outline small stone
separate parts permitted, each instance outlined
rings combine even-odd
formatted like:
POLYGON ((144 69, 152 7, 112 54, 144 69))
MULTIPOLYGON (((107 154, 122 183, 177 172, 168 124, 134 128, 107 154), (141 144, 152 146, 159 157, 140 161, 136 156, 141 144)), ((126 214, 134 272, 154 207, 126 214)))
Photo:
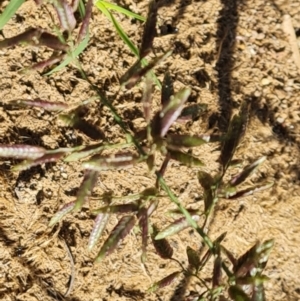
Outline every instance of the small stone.
POLYGON ((283 123, 285 119, 281 117, 278 117, 276 120, 277 122, 281 124, 282 123, 283 123))
POLYGON ((259 33, 258 35, 257 33, 256 39, 259 40, 263 40, 265 38, 265 34, 263 33, 259 33))
POLYGON ((63 179, 67 179, 68 177, 67 173, 61 173, 61 176, 63 179))
POLYGON ((255 98, 256 97, 260 97, 262 93, 261 92, 261 91, 256 90, 254 93, 255 98))
POLYGON ((261 85, 264 86, 266 86, 270 84, 271 82, 272 81, 268 78, 263 78, 261 81, 261 85))

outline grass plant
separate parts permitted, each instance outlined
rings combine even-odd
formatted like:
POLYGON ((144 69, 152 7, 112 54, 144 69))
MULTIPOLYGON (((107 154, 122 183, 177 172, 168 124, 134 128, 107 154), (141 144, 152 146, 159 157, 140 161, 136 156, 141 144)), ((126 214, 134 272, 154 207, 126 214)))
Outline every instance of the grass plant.
MULTIPOLYGON (((238 113, 233 116, 226 134, 209 134, 205 133, 197 135, 173 134, 172 127, 178 120, 190 118, 202 111, 204 103, 190 106, 186 104, 191 92, 190 87, 185 87, 178 91, 174 91, 171 75, 166 70, 161 87, 161 105, 159 110, 154 112, 151 107, 153 85, 158 82, 153 72, 155 67, 172 55, 171 50, 146 62, 146 58, 151 53, 155 32, 158 7, 156 1, 150 1, 148 16, 146 20, 142 17, 109 2, 97 0, 95 6, 111 21, 119 35, 138 59, 124 74, 120 79, 121 89, 131 89, 141 81, 143 85, 143 112, 146 123, 142 136, 137 136, 126 128, 125 122, 116 109, 87 77, 77 58, 85 50, 89 40, 88 28, 91 15, 93 2, 88 0, 85 6, 80 0, 74 8, 64 0, 51 2, 57 13, 60 26, 55 35, 39 29, 28 29, 24 33, 0 42, 0 47, 11 47, 21 43, 46 46, 54 50, 53 57, 30 68, 37 70, 52 66, 56 61, 59 65, 45 74, 50 75, 77 59, 75 65, 103 105, 108 107, 127 138, 127 142, 122 144, 99 143, 91 145, 76 145, 72 148, 49 150, 34 145, 0 145, 0 157, 24 160, 13 168, 14 172, 27 169, 33 166, 61 160, 67 162, 80 161, 85 174, 75 199, 61 208, 52 218, 49 223, 50 228, 58 223, 68 214, 75 214, 88 202, 99 175, 105 170, 115 171, 146 163, 150 174, 154 170, 156 180, 153 185, 140 192, 120 198, 106 193, 99 198, 100 207, 89 212, 96 218, 88 245, 89 251, 95 247, 112 215, 121 216, 101 247, 95 259, 95 263, 99 263, 112 253, 136 225, 140 228, 142 244, 141 262, 147 261, 147 245, 151 241, 158 255, 167 260, 176 260, 179 270, 156 282, 149 288, 149 292, 157 291, 179 277, 195 278, 203 286, 203 291, 195 293, 189 300, 247 300, 260 301, 265 300, 264 291, 264 282, 268 279, 263 274, 274 240, 258 243, 236 259, 222 244, 225 234, 213 240, 209 236, 208 232, 210 220, 214 213, 215 205, 223 199, 238 199, 271 187, 273 183, 267 182, 252 186, 244 186, 245 182, 258 167, 265 161, 266 157, 256 159, 228 180, 227 171, 234 164, 236 150, 246 131, 249 113, 248 103, 243 102, 238 113), (204 210, 200 209, 185 208, 163 178, 171 159, 198 171, 199 191, 203 192, 204 210), (187 246, 188 267, 184 267, 176 258, 167 238, 189 227, 193 227, 201 237, 206 247, 206 253, 202 256, 200 251, 187 246), (196 148, 207 143, 214 143, 220 146, 220 170, 216 175, 203 171, 204 162, 189 152, 190 148, 196 148), (141 45, 138 49, 127 36, 111 11, 114 11, 145 22, 141 45), (177 218, 163 229, 159 229, 151 220, 160 204, 160 198, 166 196, 178 207, 177 218), (211 286, 207 285, 200 273, 213 256, 212 277, 211 286), (77 38, 73 37, 73 31, 77 22, 73 12, 79 7, 82 14, 82 22, 77 38), (160 170, 155 170, 157 153, 164 158, 160 170), (103 150, 112 150, 111 155, 103 155, 103 150), (68 32, 65 40, 63 32, 68 32)), ((78 112, 78 107, 71 107, 64 103, 38 99, 30 100, 17 99, 8 104, 20 107, 37 107, 57 113, 59 118, 68 126, 83 132, 92 139, 103 139, 105 135, 101 130, 82 119, 78 112)), ((0 30, 6 24, 22 3, 14 0, 6 8, 0 18, 0 30)), ((45 5, 47 1, 36 1, 38 5, 45 5)))

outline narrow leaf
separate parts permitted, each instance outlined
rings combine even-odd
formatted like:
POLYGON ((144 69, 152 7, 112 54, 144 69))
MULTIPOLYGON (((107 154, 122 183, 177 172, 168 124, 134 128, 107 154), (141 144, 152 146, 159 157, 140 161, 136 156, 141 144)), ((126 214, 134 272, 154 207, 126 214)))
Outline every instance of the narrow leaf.
MULTIPOLYGON (((226 236, 227 232, 225 232, 221 234, 213 243, 214 249, 219 248, 220 248, 220 244, 226 236)), ((212 251, 210 248, 201 259, 201 267, 203 267, 211 257, 212 255, 212 251)))
POLYGON ((138 50, 133 43, 128 37, 122 28, 114 17, 106 7, 103 2, 103 1, 98 0, 96 3, 97 8, 112 22, 117 32, 121 38, 124 42, 129 48, 136 57, 139 57, 139 52, 138 50))
POLYGON ((191 88, 182 88, 176 95, 172 97, 171 98, 169 102, 155 117, 153 122, 152 135, 154 137, 158 136, 160 137, 164 137, 168 131, 171 126, 176 120, 180 114, 183 108, 184 103, 186 102, 191 92, 191 88))
MULTIPOLYGON (((168 152, 165 157, 163 162, 159 171, 159 174, 162 176, 164 176, 165 173, 170 160, 171 159, 170 156, 169 152, 168 152)), ((157 182, 156 186, 158 186, 158 180, 157 178, 157 182)))
POLYGON ((43 70, 45 68, 52 66, 57 63, 58 63, 63 60, 66 55, 67 54, 60 54, 62 55, 53 56, 48 59, 33 65, 31 67, 23 69, 23 73, 25 73, 31 70, 43 70))
POLYGON ((0 157, 8 158, 23 159, 28 159, 33 160, 42 157, 46 152, 45 148, 35 146, 27 145, 20 145, 16 144, 18 145, 0 145, 0 157))
POLYGON ((257 243, 238 259, 236 266, 234 268, 235 275, 238 277, 242 277, 247 275, 250 274, 250 275, 255 277, 256 273, 260 273, 264 268, 267 262, 269 255, 274 244, 274 240, 267 240, 261 244, 257 243))
POLYGON ((167 286, 173 282, 181 273, 182 272, 178 271, 171 274, 157 282, 156 282, 146 291, 150 292, 154 292, 157 291, 157 290, 167 286))
POLYGON ((204 171, 199 171, 198 174, 198 179, 204 191, 203 198, 204 196, 205 212, 207 213, 213 205, 215 200, 215 187, 214 189, 215 182, 214 178, 212 178, 210 174, 209 174, 204 171))
MULTIPOLYGON (((144 264, 146 260, 146 251, 148 239, 149 229, 149 218, 157 208, 159 203, 156 199, 152 201, 151 201, 149 206, 146 210, 143 206, 138 213, 139 225, 142 232, 142 252, 141 259, 144 264)), ((154 194, 150 192, 152 188, 150 188, 149 191, 152 195, 154 194)), ((156 193, 158 191, 154 188, 156 193)))
POLYGON ((151 116, 151 108, 152 84, 152 78, 148 75, 145 77, 144 86, 142 98, 142 102, 143 106, 144 117, 146 121, 147 125, 149 125, 151 116))
POLYGON ((159 57, 158 57, 153 60, 147 65, 144 68, 142 62, 140 59, 120 78, 120 82, 122 86, 123 85, 128 89, 130 89, 144 76, 152 69, 163 61, 168 57, 170 56, 172 52, 168 50, 168 52, 159 57))
POLYGON ((42 156, 34 160, 27 160, 17 165, 12 168, 13 171, 21 171, 35 166, 43 164, 52 162, 56 162, 60 159, 65 155, 65 152, 59 152, 55 153, 49 153, 42 156))
POLYGON ((94 171, 88 171, 90 170, 86 171, 84 178, 80 186, 77 194, 76 203, 74 210, 76 211, 80 209, 82 209, 81 208, 85 202, 87 202, 89 198, 96 183, 98 176, 98 172, 94 171))
POLYGON ((141 207, 139 211, 137 216, 139 221, 139 226, 141 230, 142 234, 142 254, 141 259, 144 264, 146 260, 146 251, 148 238, 149 230, 148 211, 145 207, 141 207))
MULTIPOLYGON (((176 220, 164 229, 158 233, 155 237, 155 240, 159 240, 175 234, 191 226, 185 217, 183 217, 176 220)), ((200 217, 197 215, 192 216, 192 217, 194 221, 199 221, 200 217)))
POLYGON ((199 159, 193 156, 183 152, 179 151, 172 150, 168 149, 168 153, 169 153, 171 159, 178 161, 189 167, 194 166, 204 166, 204 163, 199 159))
POLYGON ((148 55, 151 52, 152 48, 153 41, 156 34, 157 11, 158 7, 157 6, 156 0, 151 0, 149 4, 147 20, 146 21, 144 28, 140 50, 140 57, 141 59, 148 55))
POLYGON ((167 140, 168 146, 188 147, 192 147, 199 146, 206 143, 211 142, 216 142, 220 141, 220 136, 218 135, 205 135, 195 136, 185 135, 171 134, 167 136, 167 140))
POLYGON ((248 119, 248 105, 245 101, 241 107, 239 115, 235 115, 231 121, 229 125, 227 136, 222 146, 220 158, 220 161, 223 167, 223 174, 226 171, 231 161, 242 136, 243 136, 245 132, 248 119))
POLYGON ((41 31, 38 29, 34 28, 30 28, 24 32, 15 36, 0 41, 0 49, 10 47, 12 47, 19 44, 25 44, 34 45, 38 46, 38 41, 41 34, 41 31))
POLYGON ((243 285, 260 285, 269 280, 270 279, 266 276, 262 275, 257 275, 252 277, 253 276, 240 277, 236 279, 236 284, 243 285))
POLYGON ((51 227, 61 220, 64 216, 73 210, 75 206, 75 202, 70 202, 62 207, 51 219, 49 223, 49 227, 51 227))
POLYGON ((159 203, 160 202, 156 199, 152 201, 151 201, 149 206, 147 210, 147 214, 149 218, 157 208, 159 203))
POLYGON ((38 6, 43 4, 44 0, 35 0, 33 1, 37 4, 35 5, 39 5, 38 6))
POLYGON ((159 233, 158 229, 154 224, 153 226, 153 232, 151 236, 153 244, 157 252, 161 258, 166 259, 171 259, 173 255, 173 249, 167 240, 165 239, 156 240, 155 238, 158 233, 159 233))
POLYGON ((10 0, 4 10, 0 16, 0 30, 2 30, 5 24, 9 21, 19 8, 25 1, 26 0, 10 0))
POLYGON ((266 299, 264 287, 263 283, 259 284, 254 285, 253 289, 253 293, 252 296, 251 301, 266 301, 266 299))
POLYGON ((98 241, 106 227, 107 224, 110 216, 109 214, 101 213, 97 215, 97 216, 94 223, 94 226, 90 235, 88 246, 89 251, 91 251, 98 241))
POLYGON ((200 254, 196 251, 190 247, 188 246, 187 245, 186 254, 187 252, 188 261, 191 266, 197 270, 199 269, 200 265, 200 254))
POLYGON ((129 154, 120 154, 108 157, 101 157, 98 159, 93 159, 82 164, 85 169, 89 169, 99 171, 108 170, 112 169, 113 170, 117 170, 131 167, 136 163, 138 162, 138 157, 128 153, 129 154))
POLYGON ((150 155, 149 154, 146 160, 146 163, 150 172, 150 173, 154 170, 155 166, 155 155, 153 154, 150 155))
POLYGON ((114 10, 127 16, 131 18, 139 20, 143 22, 147 21, 146 20, 146 18, 130 11, 118 5, 102 0, 98 0, 97 2, 96 0, 96 7, 99 1, 100 2, 108 9, 114 10))
MULTIPOLYGON (((201 215, 201 211, 199 209, 195 209, 187 208, 186 209, 190 215, 201 215)), ((182 213, 180 209, 171 209, 173 210, 169 210, 168 212, 171 216, 178 215, 178 214, 182 215, 182 213)))
POLYGON ((80 43, 88 34, 89 27, 89 23, 91 18, 93 4, 93 0, 88 0, 86 6, 85 12, 85 16, 84 16, 80 30, 78 35, 77 42, 78 43, 80 43))
POLYGON ((253 163, 245 167, 241 173, 234 177, 229 181, 230 186, 236 186, 240 184, 246 180, 257 168, 260 165, 266 160, 266 157, 264 156, 257 160, 253 163))
POLYGON ((66 58, 56 67, 44 75, 50 76, 48 75, 50 75, 61 70, 62 69, 76 59, 84 50, 87 47, 89 39, 89 35, 86 35, 86 36, 75 49, 72 49, 72 51, 68 51, 68 54, 63 56, 66 58))
POLYGON ((235 268, 236 264, 237 266, 237 258, 236 260, 232 253, 223 246, 221 244, 220 249, 227 257, 235 268))
POLYGON ((129 204, 111 205, 107 206, 96 209, 92 211, 92 214, 107 213, 129 213, 138 211, 138 205, 134 203, 127 203, 129 204))
POLYGON ((53 0, 52 3, 57 13, 61 26, 62 29, 67 31, 70 33, 72 32, 76 25, 76 20, 73 11, 72 7, 70 6, 66 0, 53 0))
POLYGON ((72 10, 74 13, 76 12, 78 8, 81 1, 79 0, 72 0, 71 4, 72 10))
POLYGON ((231 286, 228 291, 229 292, 229 296, 235 301, 251 301, 250 299, 242 289, 240 286, 234 285, 236 286, 231 286))
POLYGON ((237 199, 241 197, 245 197, 264 190, 271 188, 274 184, 274 182, 266 182, 268 183, 264 183, 256 185, 240 191, 236 191, 233 186, 233 189, 232 187, 227 190, 224 197, 228 199, 237 199))
POLYGON ((95 260, 96 263, 98 263, 106 256, 107 256, 115 250, 122 241, 129 233, 135 224, 136 220, 135 216, 123 216, 118 223, 112 231, 107 239, 103 245, 95 260))
POLYGON ((183 109, 178 119, 183 120, 195 120, 207 112, 207 104, 195 104, 188 106, 183 109))
POLYGON ((205 191, 207 190, 211 190, 214 186, 215 185, 215 181, 213 177, 208 173, 204 171, 199 171, 198 174, 198 179, 200 184, 205 191))
POLYGON ((166 72, 165 76, 164 77, 162 85, 161 98, 161 104, 163 109, 167 106, 170 100, 171 96, 175 95, 174 94, 173 81, 169 72, 166 72))
POLYGON ((213 272, 212 285, 213 288, 219 287, 221 285, 222 275, 222 260, 219 254, 215 259, 214 262, 213 272))
POLYGON ((38 45, 40 45, 45 46, 54 50, 62 51, 66 52, 69 48, 69 45, 65 44, 67 43, 64 43, 56 36, 46 32, 42 32, 39 38, 38 39, 38 45))
POLYGON ((14 100, 9 102, 9 104, 15 105, 22 106, 36 107, 41 108, 47 111, 60 111, 68 109, 69 106, 65 103, 59 102, 51 102, 37 98, 37 99, 32 100, 20 99, 14 100))
POLYGON ((97 153, 99 154, 106 147, 102 144, 104 143, 98 143, 96 144, 87 146, 77 151, 76 151, 65 158, 64 161, 68 162, 79 161, 79 160, 93 155, 97 153))

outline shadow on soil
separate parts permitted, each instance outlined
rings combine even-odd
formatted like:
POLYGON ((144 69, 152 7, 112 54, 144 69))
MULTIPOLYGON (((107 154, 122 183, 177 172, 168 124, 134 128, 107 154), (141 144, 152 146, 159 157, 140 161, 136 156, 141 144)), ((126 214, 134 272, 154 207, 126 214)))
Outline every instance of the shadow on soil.
POLYGON ((26 279, 26 286, 24 286, 24 279, 18 276, 16 278, 19 282, 19 291, 6 289, 4 293, 0 293, 0 298, 3 299, 5 298, 5 294, 10 294, 12 295, 17 294, 21 294, 27 291, 34 285, 36 285, 40 287, 42 291, 44 291, 46 295, 50 297, 54 300, 61 301, 81 301, 80 299, 72 297, 66 296, 54 289, 52 278, 43 278, 39 276, 45 274, 43 270, 41 270, 35 266, 22 255, 26 249, 26 247, 22 245, 22 240, 20 237, 17 241, 10 238, 5 228, 0 223, 0 241, 10 252, 12 257, 17 257, 21 261, 24 266, 30 270, 30 273, 26 279))

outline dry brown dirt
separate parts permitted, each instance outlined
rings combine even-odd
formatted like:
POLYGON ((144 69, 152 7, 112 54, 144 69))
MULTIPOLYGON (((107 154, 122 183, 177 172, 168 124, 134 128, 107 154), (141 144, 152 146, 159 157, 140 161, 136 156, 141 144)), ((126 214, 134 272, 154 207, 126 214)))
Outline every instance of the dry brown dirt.
MULTIPOLYGON (((194 134, 224 131, 232 114, 244 99, 251 103, 251 115, 246 135, 235 156, 246 164, 261 156, 267 156, 267 161, 251 179, 252 183, 264 179, 275 180, 273 189, 236 201, 219 201, 209 234, 212 239, 227 231, 224 245, 238 257, 258 240, 275 239, 275 244, 265 272, 271 280, 266 283, 267 300, 300 300, 300 216, 299 134, 300 130, 300 74, 292 55, 289 39, 282 29, 283 15, 290 14, 300 47, 300 0, 252 0, 211 0, 207 1, 185 0, 164 0, 159 11, 159 25, 170 24, 178 28, 178 32, 159 36, 154 41, 154 51, 157 56, 170 48, 174 50, 171 58, 155 70, 160 80, 168 68, 175 81, 175 91, 184 85, 192 88, 191 103, 206 103, 209 111, 201 118, 187 125, 176 125, 178 131, 194 134)), ((96 266, 93 261, 108 232, 103 237, 92 252, 88 252, 86 246, 94 222, 87 205, 80 213, 69 215, 57 226, 52 229, 47 228, 49 220, 62 205, 73 200, 84 173, 79 164, 60 163, 33 168, 26 172, 12 173, 9 168, 17 162, 10 160, 0 160, 0 298, 5 301, 62 300, 76 301, 125 300, 179 300, 173 296, 178 282, 156 293, 144 293, 152 282, 160 279, 179 268, 174 262, 161 260, 150 245, 146 266, 142 266, 140 259, 141 240, 139 233, 132 232, 117 251, 96 266), (65 296, 73 273, 74 281, 68 296, 65 296), (72 265, 68 249, 75 261, 72 265)), ((118 94, 118 79, 135 60, 129 49, 122 42, 109 21, 94 8, 90 31, 92 40, 80 60, 90 79, 108 96, 131 129, 138 130, 144 126, 140 102, 141 90, 139 86, 118 94)), ((44 77, 38 71, 22 75, 19 70, 50 55, 48 49, 21 47, 0 50, 0 100, 5 102, 19 98, 30 99, 37 98, 74 104, 85 100, 94 95, 86 82, 82 80, 74 67, 70 66, 50 77, 44 77)), ((82 134, 58 123, 54 114, 32 109, 8 110, 0 106, 0 142, 41 145, 49 149, 95 143, 82 134)), ((154 177, 147 172, 146 166, 139 166, 125 171, 102 173, 93 195, 94 199, 107 190, 119 196, 138 192, 153 185, 154 177)), ((201 189, 196 177, 197 169, 188 169, 173 161, 167 170, 166 181, 184 205, 201 206, 201 189)), ((34 5, 34 1, 27 1, 3 30, 4 37, 10 37, 31 26, 49 28, 48 15, 34 5)), ((95 101, 88 106, 85 117, 100 128, 108 143, 124 142, 124 136, 108 110, 95 101)), ((202 240, 192 231, 187 230, 170 239, 175 257, 186 265, 185 249, 187 245, 198 249, 202 240)), ((218 168, 216 147, 203 146, 193 152, 206 162, 205 170, 214 173, 218 168)), ((139 45, 143 25, 138 22, 132 22, 123 16, 116 15, 131 39, 139 45)), ((164 198, 152 220, 161 226, 173 219, 164 213, 175 206, 164 198)), ((148 1, 121 0, 115 2, 145 16, 148 1)), ((202 289, 196 281, 190 283, 187 294, 202 289)), ((154 110, 158 107, 160 94, 156 91, 154 110)), ((109 230, 116 224, 117 218, 113 216, 108 227, 109 230)), ((202 275, 209 281, 211 271, 207 268, 202 275)), ((9 1, 0 4, 1 11, 9 1)))

